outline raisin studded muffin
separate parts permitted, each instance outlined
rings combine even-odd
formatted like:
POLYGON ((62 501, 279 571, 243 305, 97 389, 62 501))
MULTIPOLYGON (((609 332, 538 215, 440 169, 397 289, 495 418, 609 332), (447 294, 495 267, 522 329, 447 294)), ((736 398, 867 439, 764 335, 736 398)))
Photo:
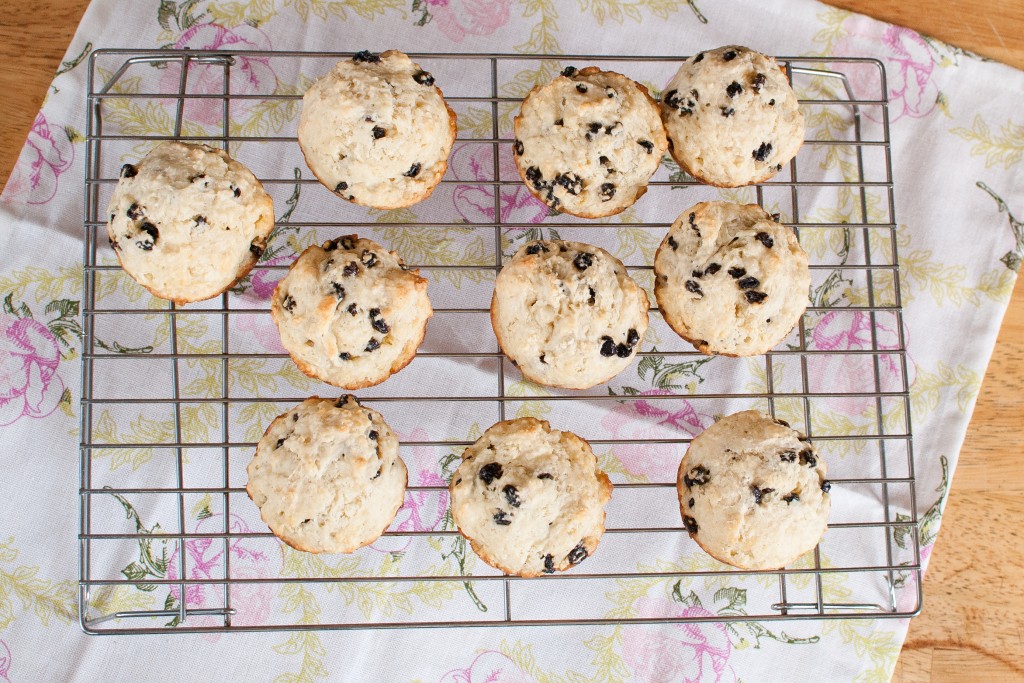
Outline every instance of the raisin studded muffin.
POLYGON ((808 439, 784 423, 751 409, 725 417, 693 439, 679 467, 677 489, 684 526, 691 537, 709 554, 720 561, 742 569, 779 569, 816 547, 826 529, 831 503, 825 463, 808 439))
POLYGON ((384 209, 407 207, 427 198, 445 173, 449 154, 456 136, 456 116, 445 101, 432 76, 402 52, 390 50, 379 55, 365 51, 355 54, 352 59, 338 62, 330 72, 315 82, 304 95, 298 131, 298 141, 309 167, 322 184, 341 197, 354 203, 384 209))
POLYGON ((725 202, 698 203, 684 211, 671 227, 655 255, 655 295, 665 320, 680 336, 707 355, 747 356, 765 353, 784 339, 799 321, 809 302, 810 275, 807 256, 800 246, 793 230, 776 222, 759 205, 742 205, 725 202))
POLYGON ((110 244, 125 271, 135 280, 157 297, 181 304, 209 299, 222 293, 247 274, 262 255, 275 221, 272 200, 255 177, 245 166, 229 157, 224 151, 206 146, 169 141, 157 146, 136 165, 124 164, 109 204, 107 229, 110 244))
POLYGON ((403 368, 412 360, 425 334, 427 321, 433 313, 427 293, 428 282, 415 270, 407 269, 399 257, 373 241, 350 235, 307 248, 296 260, 274 291, 271 302, 271 314, 280 334, 282 343, 300 370, 309 376, 346 389, 358 389, 378 384, 403 368))
POLYGON ((309 398, 276 418, 266 430, 247 469, 247 493, 260 510, 261 517, 277 537, 295 549, 313 553, 349 553, 376 540, 391 523, 403 501, 407 483, 407 468, 398 454, 399 441, 379 413, 359 404, 351 395, 335 399, 309 398))
POLYGON ((785 74, 772 59, 743 46, 727 46, 697 54, 684 62, 666 88, 661 100, 661 113, 669 137, 671 154, 684 170, 701 182, 720 187, 736 187, 766 181, 780 171, 796 154, 803 142, 805 127, 796 97, 785 74))
POLYGON ((605 250, 587 244, 555 240, 532 241, 521 247, 497 276, 491 306, 491 322, 500 347, 529 380, 549 386, 574 389, 587 389, 610 379, 630 365, 647 329, 649 302, 645 291, 630 278, 621 262, 605 250))
POLYGON ((556 210, 585 218, 609 216, 623 211, 645 193, 649 179, 657 169, 668 144, 657 106, 645 87, 620 74, 589 67, 579 70, 568 66, 562 74, 546 85, 536 87, 528 94, 514 123, 515 137, 513 151, 518 170, 531 192, 556 210))
POLYGON ((597 468, 597 461, 588 443, 571 432, 552 430, 548 422, 530 417, 496 423, 464 452, 462 462, 453 475, 450 484, 452 514, 461 534, 469 540, 475 552, 487 563, 509 574, 531 577, 563 571, 581 562, 594 552, 604 530, 605 506, 610 499, 613 486, 607 476, 597 468))

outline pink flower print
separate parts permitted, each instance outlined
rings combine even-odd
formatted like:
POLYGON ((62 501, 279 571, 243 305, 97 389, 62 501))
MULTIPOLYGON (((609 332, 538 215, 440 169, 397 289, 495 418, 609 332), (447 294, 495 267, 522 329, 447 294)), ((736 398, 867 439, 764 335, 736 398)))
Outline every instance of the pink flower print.
POLYGON ((64 385, 57 373, 60 356, 58 344, 49 329, 32 318, 18 318, 0 312, 0 426, 9 425, 23 417, 41 418, 50 415, 57 408, 64 391, 64 385))
MULTIPOLYGON (((689 401, 681 397, 678 401, 672 400, 647 401, 640 399, 618 404, 602 419, 602 425, 612 438, 640 442, 616 444, 610 449, 629 473, 646 477, 652 481, 665 481, 674 479, 677 466, 685 447, 681 444, 657 444, 643 443, 650 440, 687 438, 697 435, 713 423, 713 417, 697 413, 689 401)), ((659 389, 643 391, 640 395, 672 395, 670 391, 659 389)))
POLYGON ((467 35, 490 35, 508 22, 511 0, 427 0, 427 4, 437 26, 447 38, 454 42, 462 42, 467 35))
MULTIPOLYGON (((258 300, 265 301, 270 299, 276 286, 287 274, 285 270, 255 268, 251 280, 251 290, 258 300)), ((294 254, 287 254, 275 257, 261 264, 263 266, 269 266, 288 265, 294 258, 294 254)))
MULTIPOLYGON (((500 186, 500 219, 502 223, 540 223, 547 217, 549 209, 545 204, 534 197, 525 186, 518 184, 500 186)), ((489 144, 463 143, 453 152, 449 164, 455 178, 459 180, 488 181, 493 180, 494 171, 493 160, 493 147, 489 144)), ((454 205, 460 215, 471 223, 491 223, 495 221, 494 186, 486 185, 456 185, 454 192, 454 205)), ((500 153, 499 167, 502 180, 520 178, 510 154, 500 153)))
POLYGON ((895 110, 894 121, 905 115, 914 118, 924 117, 931 113, 937 105, 939 91, 932 76, 936 62, 933 52, 920 34, 909 29, 892 25, 886 29, 882 41, 891 49, 893 56, 888 59, 887 71, 890 94, 890 99, 896 106, 890 108, 895 110))
MULTIPOLYGON (((231 539, 228 548, 232 578, 249 579, 276 577, 280 574, 281 564, 280 554, 253 549, 254 543, 250 538, 231 539)), ((266 624, 270 616, 271 604, 275 593, 271 584, 241 583, 230 587, 231 606, 236 610, 231 622, 238 626, 266 624)), ((224 543, 222 539, 199 538, 186 541, 186 572, 190 579, 224 579, 224 543)), ((187 607, 192 608, 223 607, 223 587, 213 584, 193 585, 186 586, 187 607)), ((223 515, 218 513, 197 522, 193 533, 223 533, 223 515)), ((167 579, 175 580, 179 578, 179 544, 171 541, 167 547, 171 551, 167 572, 167 579)), ((243 519, 231 514, 230 533, 247 534, 253 531, 243 519)), ((189 623, 196 625, 219 625, 223 620, 216 616, 189 616, 189 623)), ((181 599, 179 586, 171 585, 169 590, 177 602, 181 599)))
MULTIPOLYGON (((825 391, 838 394, 875 392, 873 354, 843 354, 847 350, 868 350, 872 348, 871 319, 869 315, 859 311, 831 311, 819 320, 812 334, 812 346, 818 350, 838 352, 833 354, 814 354, 807 357, 808 374, 811 392, 825 391)), ((833 410, 851 416, 861 415, 875 407, 875 399, 869 396, 839 396, 822 400, 833 410)), ((899 359, 894 355, 878 355, 880 387, 881 391, 894 391, 902 387, 902 379, 899 359)), ((896 350, 899 346, 898 332, 878 322, 874 327, 878 350, 896 350)))
POLYGON ((75 158, 74 145, 61 128, 52 129, 41 111, 35 119, 18 162, 12 172, 4 192, 4 203, 10 204, 19 201, 32 205, 46 204, 55 196, 58 188, 59 177, 72 166, 75 158))
MULTIPOLYGON (((733 671, 727 666, 732 647, 724 623, 703 622, 705 623, 676 624, 654 628, 646 626, 629 627, 623 630, 622 647, 623 659, 633 672, 635 680, 653 683, 702 683, 710 681, 729 681, 735 679, 733 671)), ((683 618, 713 617, 717 616, 701 607, 688 607, 679 611, 680 606, 672 601, 643 598, 637 601, 639 618, 651 618, 677 615, 683 618)))
MULTIPOLYGON (((919 118, 929 115, 936 107, 940 93, 933 77, 936 61, 935 56, 928 44, 917 32, 901 27, 883 24, 867 17, 851 16, 845 23, 847 35, 835 43, 834 52, 835 56, 861 56, 878 51, 880 46, 889 53, 884 55, 888 88, 890 118, 893 123, 904 116, 919 118)), ((879 86, 879 71, 871 65, 843 65, 856 95, 862 98, 877 99, 879 86)), ((880 121, 880 110, 875 107, 865 107, 864 114, 873 120, 880 121)))
MULTIPOLYGON (((271 43, 265 32, 244 23, 230 29, 214 23, 195 24, 183 33, 173 47, 178 49, 187 48, 206 50, 271 50, 271 43)), ((229 85, 231 95, 266 94, 276 92, 277 78, 267 57, 254 57, 236 56, 230 70, 229 85)), ((224 90, 224 67, 219 64, 202 64, 194 63, 189 65, 188 90, 189 94, 221 94, 224 90)), ((187 100, 183 115, 185 120, 206 125, 221 125, 223 120, 223 101, 217 98, 187 100)), ((163 92, 177 92, 181 72, 179 64, 170 64, 165 71, 160 84, 163 92)), ((229 114, 234 121, 244 120, 246 113, 260 100, 233 100, 229 114)))
POLYGON ((11 653, 8 647, 4 641, 0 640, 0 680, 4 683, 11 683, 8 674, 12 659, 11 653))
POLYGON ((270 316, 259 312, 252 313, 242 313, 232 316, 239 331, 245 333, 245 337, 266 353, 288 354, 286 350, 281 343, 279 333, 270 316))
MULTIPOLYGON (((389 529, 396 531, 429 531, 437 529, 444 517, 448 503, 448 491, 412 491, 407 493, 406 498, 389 529)), ((444 487, 447 483, 431 468, 436 468, 436 461, 431 450, 423 447, 414 447, 406 465, 410 468, 410 478, 419 486, 437 486, 444 487)), ((404 551, 411 543, 411 537, 385 537, 379 539, 370 546, 374 549, 383 553, 404 551)), ((400 441, 424 441, 428 439, 427 432, 418 426, 406 437, 400 436, 400 441)))
POLYGON ((496 651, 485 651, 477 656, 468 667, 461 669, 454 669, 448 672, 440 679, 439 683, 532 683, 535 679, 524 672, 508 656, 496 651))

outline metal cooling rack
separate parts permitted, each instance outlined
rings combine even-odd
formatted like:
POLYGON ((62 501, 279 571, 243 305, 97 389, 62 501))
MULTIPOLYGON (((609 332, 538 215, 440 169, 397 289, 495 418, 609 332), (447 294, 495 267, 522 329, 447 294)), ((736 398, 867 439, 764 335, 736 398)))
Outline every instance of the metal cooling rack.
MULTIPOLYGON (((295 137, 245 134, 229 129, 229 113, 235 106, 302 98, 300 91, 232 94, 232 72, 255 60, 312 77, 349 54, 286 52, 236 52, 96 50, 90 57, 87 93, 80 506, 80 611, 82 628, 89 633, 536 625, 564 625, 900 617, 914 616, 922 605, 907 370, 899 284, 885 72, 880 61, 865 59, 779 58, 791 81, 822 84, 819 98, 800 101, 848 122, 846 139, 808 139, 800 155, 773 181, 756 187, 757 202, 780 197, 789 202, 788 221, 797 230, 841 230, 845 240, 860 243, 858 256, 841 267, 867 286, 867 302, 856 306, 810 306, 790 345, 762 356, 767 391, 712 391, 686 397, 719 405, 743 398, 774 412, 784 402, 797 405, 807 431, 827 456, 830 444, 855 441, 874 454, 848 464, 833 482, 837 490, 859 488, 871 501, 860 516, 831 524, 828 533, 878 548, 872 561, 825 561, 817 548, 810 563, 775 572, 746 572, 715 564, 682 571, 619 571, 589 562, 566 573, 522 581, 477 564, 475 574, 244 577, 233 571, 231 543, 275 543, 265 526, 242 532, 231 525, 232 513, 250 505, 237 472, 255 446, 232 433, 231 411, 265 402, 294 405, 306 395, 264 397, 229 386, 229 363, 250 358, 288 358, 281 354, 232 351, 229 318, 269 312, 239 309, 228 295, 189 306, 140 307, 129 302, 98 304, 98 279, 120 269, 105 252, 105 205, 122 159, 141 157, 145 145, 169 138, 202 141, 233 151, 240 144, 294 143, 295 137), (444 582, 495 588, 495 611, 469 618, 437 610, 433 619, 334 617, 258 624, 239 623, 236 592, 257 586, 327 590, 373 585, 444 582), (619 618, 570 612, 534 614, 520 608, 519 592, 540 587, 555 595, 583 582, 596 594, 627 581, 650 580, 755 580, 777 584, 777 599, 746 612, 685 619, 675 617, 619 618), (808 363, 837 352, 813 348, 806 323, 833 310, 858 313, 870 319, 870 347, 841 352, 849 357, 870 357, 869 391, 816 390, 808 363), (171 411, 173 433, 129 443, 109 443, 96 437, 99 411, 128 404, 171 411), (94 510, 115 495, 149 497, 175 511, 177 529, 123 531, 94 510), (126 556, 151 540, 176 550, 175 576, 134 578, 95 561, 111 546, 126 556), (99 483, 108 465, 96 459, 118 449, 149 448, 171 466, 160 485, 130 475, 115 487, 99 483), (812 429, 812 412, 818 403, 839 397, 866 400, 878 419, 855 435, 812 429), (167 325, 167 352, 111 348, 98 342, 98 328, 131 324, 156 317, 167 325), (118 100, 161 105, 170 117, 165 135, 110 132, 105 120, 118 100), (165 366, 170 380, 169 397, 145 398, 138 384, 100 382, 101 373, 142 358, 165 366), (801 220, 801 196, 830 191, 851 192, 859 222, 801 220), (214 397, 184 397, 181 377, 188 363, 211 360, 222 367, 222 383, 214 397), (183 437, 184 407, 206 405, 219 412, 220 440, 189 443, 183 437), (200 353, 179 348, 179 327, 188 316, 203 316, 220 335, 220 350, 200 353), (127 607, 99 597, 103 589, 172 590, 162 609, 127 607), (212 498, 224 521, 217 530, 187 531, 185 505, 199 494, 212 498), (222 112, 218 131, 183 136, 186 105, 211 102, 222 112), (222 548, 224 559, 213 576, 196 576, 185 543, 200 540, 222 548), (850 165, 844 178, 833 179, 805 161, 806 154, 841 146, 850 165), (872 98, 855 99, 849 74, 873 74, 872 98), (191 606, 179 597, 196 587, 220 596, 216 605, 191 606), (841 599, 829 598, 828 582, 835 575, 855 578, 853 588, 841 599), (195 483, 196 465, 189 453, 215 453, 215 464, 195 483), (884 318, 895 328, 898 343, 880 344, 874 323, 884 318), (219 86, 190 89, 190 78, 199 68, 207 81, 219 73, 219 86), (897 363, 898 387, 886 386, 880 367, 897 363), (896 404, 901 428, 887 427, 882 414, 896 404), (797 383, 785 387, 781 366, 800 368, 797 383), (883 276, 892 292, 876 296, 883 276)), ((649 69, 665 82, 681 57, 614 57, 591 55, 417 54, 411 56, 432 71, 476 72, 474 91, 447 97, 456 108, 476 105, 491 113, 491 135, 463 142, 492 146, 494 163, 485 180, 444 179, 441 183, 490 187, 494 197, 494 221, 417 223, 422 226, 467 228, 493 241, 493 263, 477 266, 411 264, 429 272, 451 267, 493 276, 502 265, 505 231, 534 224, 502 222, 500 188, 520 184, 519 178, 500 178, 498 152, 507 153, 512 140, 499 128, 500 108, 517 106, 504 88, 512 66, 625 64, 631 77, 643 81, 649 69)), ((423 351, 403 374, 410 376, 421 359, 448 359, 456 363, 491 363, 494 385, 491 394, 428 397, 389 394, 394 377, 366 400, 368 404, 421 403, 464 403, 496 420, 531 401, 594 403, 671 400, 673 396, 589 395, 510 396, 505 383, 518 375, 497 349, 485 351, 423 351)), ((690 543, 678 522, 652 526, 619 523, 610 513, 606 538, 643 544, 648 533, 658 540, 673 534, 690 543)), ((658 241, 671 222, 582 222, 550 215, 540 227, 579 231, 637 227, 657 230, 658 241)), ((653 497, 671 490, 675 481, 617 482, 614 498, 634 492, 653 497)), ((652 193, 687 187, 682 206, 690 205, 699 185, 684 175, 665 179, 662 171, 651 184, 652 193)), ((407 539, 413 549, 429 540, 457 537, 451 525, 432 531, 388 531, 386 537, 407 539)), ((388 226, 365 220, 291 222, 290 226, 325 229, 338 236, 364 225, 388 226)), ((678 444, 680 457, 689 438, 647 439, 591 439, 595 446, 678 444)), ((430 447, 456 452, 471 441, 454 438, 403 443, 403 447, 430 447)), ((314 179, 261 177, 269 190, 317 186, 314 179)), ((637 356, 696 360, 702 356, 682 347, 678 350, 643 350, 637 356)), ((444 316, 487 314, 485 306, 435 307, 435 322, 444 316)), ((410 492, 443 492, 444 486, 410 486, 410 492)), ((835 267, 813 263, 812 274, 835 267)), ((288 266, 262 264, 257 268, 283 270, 288 266)), ((651 270, 641 263, 630 270, 651 270)))

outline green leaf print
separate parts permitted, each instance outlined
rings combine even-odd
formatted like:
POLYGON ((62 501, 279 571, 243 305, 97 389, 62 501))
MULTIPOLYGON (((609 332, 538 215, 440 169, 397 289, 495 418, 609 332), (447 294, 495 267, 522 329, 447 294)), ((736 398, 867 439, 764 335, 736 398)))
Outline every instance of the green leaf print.
POLYGON ((939 457, 942 469, 942 477, 939 486, 935 489, 939 495, 920 520, 919 527, 921 536, 920 541, 922 546, 928 546, 933 544, 937 536, 945 501, 948 494, 949 478, 948 458, 944 455, 939 457))
POLYGON ((1006 213, 1015 242, 1015 247, 999 259, 1007 268, 1015 272, 1019 271, 1021 262, 1024 255, 1024 224, 1013 215, 1005 201, 991 188, 983 182, 979 181, 975 184, 992 197, 997 203, 999 213, 1006 213))
POLYGON ((34 613, 44 627, 52 622, 70 623, 76 615, 75 584, 71 581, 55 581, 39 577, 40 568, 25 565, 9 566, 17 560, 19 551, 13 546, 13 537, 4 542, 0 542, 0 632, 17 620, 16 605, 24 611, 34 613))
POLYGON ((1000 129, 998 133, 993 133, 989 125, 979 113, 975 116, 971 129, 960 127, 950 129, 951 133, 973 144, 970 151, 971 156, 984 156, 986 169, 997 166, 1008 169, 1019 162, 1024 154, 1024 125, 1008 120, 1000 129))

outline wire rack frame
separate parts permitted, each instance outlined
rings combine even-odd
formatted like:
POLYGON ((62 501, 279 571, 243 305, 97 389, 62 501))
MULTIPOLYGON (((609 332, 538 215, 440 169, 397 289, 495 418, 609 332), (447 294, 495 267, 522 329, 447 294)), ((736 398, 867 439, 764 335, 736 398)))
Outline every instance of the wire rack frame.
MULTIPOLYGON (((245 487, 230 487, 231 448, 253 448, 255 443, 231 438, 229 408, 240 404, 299 402, 307 396, 273 397, 231 395, 228 362, 242 358, 287 358, 287 354, 234 352, 229 349, 228 316, 266 314, 266 310, 229 307, 227 293, 210 302, 181 307, 169 302, 163 310, 97 307, 97 273, 119 269, 96 260, 106 221, 99 190, 118 181, 116 175, 104 175, 100 154, 109 143, 187 139, 230 148, 236 142, 295 141, 294 137, 233 135, 228 127, 231 102, 302 98, 293 94, 231 94, 230 76, 239 59, 343 59, 348 53, 165 50, 156 52, 101 48, 90 55, 87 88, 80 481, 79 586, 80 625, 89 634, 483 626, 537 626, 908 617, 920 612, 922 595, 909 391, 899 280, 885 69, 878 60, 855 58, 778 58, 790 80, 796 75, 834 80, 842 89, 840 99, 801 99, 801 104, 848 108, 853 117, 853 140, 806 139, 805 146, 843 145, 855 149, 856 180, 806 181, 796 159, 769 187, 790 189, 793 229, 832 228, 860 232, 865 263, 843 266, 867 273, 867 306, 809 306, 808 314, 837 310, 862 312, 870 321, 870 348, 844 350, 842 354, 870 357, 874 391, 831 392, 810 390, 808 359, 834 352, 809 347, 805 323, 798 326, 798 348, 773 350, 764 356, 767 392, 699 394, 702 399, 764 399, 774 415, 777 400, 799 400, 810 433, 812 400, 834 397, 857 397, 873 403, 876 419, 872 435, 808 434, 815 442, 873 440, 879 448, 878 476, 833 478, 833 483, 879 487, 883 519, 830 523, 829 529, 880 530, 885 537, 885 562, 827 567, 815 548, 813 566, 758 573, 727 568, 693 571, 588 573, 577 570, 528 580, 534 583, 662 577, 769 576, 778 584, 778 600, 762 612, 701 617, 603 618, 528 618, 515 615, 512 598, 524 580, 502 574, 243 578, 232 574, 229 544, 238 539, 271 539, 270 532, 238 532, 229 526, 233 496, 245 497, 245 487), (474 620, 359 621, 246 625, 234 624, 231 588, 251 584, 289 585, 436 582, 499 582, 505 600, 503 617, 474 620), (167 316, 170 353, 145 353, 145 358, 170 362, 171 398, 108 395, 96 389, 95 366, 98 361, 139 357, 134 352, 114 354, 97 345, 96 325, 118 315, 128 325, 134 315, 167 316), (113 494, 158 494, 176 497, 178 531, 105 533, 93 530, 93 500, 113 494), (91 562, 92 544, 98 540, 135 544, 155 539, 177 546, 177 579, 94 577, 91 562), (93 486, 94 453, 123 448, 149 448, 173 452, 174 478, 162 486, 93 486), (173 439, 156 441, 105 443, 94 439, 95 406, 161 404, 172 406, 173 439), (169 609, 128 609, 93 615, 93 592, 105 586, 173 586, 183 597, 190 586, 220 587, 224 605, 213 608, 190 607, 186 598, 169 609), (173 134, 137 136, 103 133, 103 104, 112 98, 175 100, 173 134), (798 197, 802 187, 846 187, 855 193, 861 222, 834 223, 801 221, 798 197), (191 315, 220 315, 221 352, 193 353, 179 351, 178 318, 191 315), (888 601, 827 601, 822 577, 837 573, 878 577, 888 601), (182 397, 180 363, 196 359, 219 360, 223 375, 220 397, 182 397), (177 87, 152 93, 119 93, 113 88, 136 65, 163 66, 181 64, 177 87), (206 403, 221 410, 221 440, 198 443, 183 439, 182 405, 206 403), (185 486, 184 450, 191 448, 221 449, 223 485, 185 486), (186 532, 185 497, 193 493, 220 497, 224 524, 220 532, 186 532), (205 539, 222 544, 224 564, 220 578, 193 578, 187 568, 186 540, 205 539), (221 102, 221 134, 182 137, 183 113, 189 100, 221 102), (220 94, 188 92, 190 67, 221 67, 223 88, 220 94), (856 99, 846 71, 853 67, 877 69, 880 84, 875 99, 856 99), (787 358, 799 360, 801 389, 776 392, 772 362, 787 358), (884 153, 884 181, 866 180, 864 151, 875 147, 884 153), (902 384, 898 390, 882 389, 881 362, 898 356, 902 384), (903 431, 889 434, 883 421, 883 401, 900 401, 903 431), (806 574, 813 582, 813 600, 790 600, 788 581, 806 574), (868 189, 885 192, 888 221, 869 220, 868 189), (876 333, 877 315, 892 315, 898 342, 882 347, 876 333), (894 299, 883 304, 876 301, 872 273, 890 273, 894 299), (864 139, 862 108, 878 109, 881 139, 864 139), (872 262, 872 230, 885 232, 889 246, 883 262, 872 262), (891 486, 906 492, 908 515, 894 515, 891 506, 891 486), (891 474, 886 449, 906 455, 898 474, 891 474), (114 74, 98 74, 97 61, 122 59, 114 74), (897 562, 896 533, 909 543, 909 559, 897 562), (896 598, 900 578, 911 587, 909 601, 896 598), (214 617, 220 624, 190 624, 192 617, 214 617), (170 618, 176 625, 153 625, 170 618)), ((502 95, 499 67, 505 63, 550 60, 564 64, 680 62, 681 56, 633 57, 598 55, 412 54, 416 60, 478 62, 489 71, 487 92, 447 100, 482 105, 491 111, 491 135, 471 142, 492 147, 494 162, 491 179, 470 181, 445 178, 441 182, 492 187, 495 196, 493 223, 416 223, 420 226, 471 228, 493 234, 495 262, 488 266, 414 264, 423 270, 458 269, 497 272, 503 264, 503 229, 535 225, 501 221, 501 186, 519 184, 519 179, 500 179, 498 150, 513 141, 499 134, 499 104, 519 101, 502 95)), ((499 352, 421 352, 416 358, 491 359, 497 364, 495 395, 427 397, 382 395, 367 400, 371 403, 437 401, 496 403, 498 419, 506 419, 506 404, 527 402, 531 399, 505 393, 506 358, 499 352)), ((606 534, 681 534, 681 525, 654 527, 610 526, 606 534)), ((452 528, 423 531, 388 530, 385 535, 419 540, 458 535, 452 528)), ((631 401, 628 395, 544 396, 543 401, 631 401)), ((462 447, 472 442, 462 439, 403 441, 403 446, 462 447)), ((669 223, 585 223, 587 229, 628 227, 667 228, 669 223)), ((342 230, 362 226, 364 222, 306 222, 291 225, 342 230)), ((671 489, 675 483, 618 483, 615 490, 671 489)), ((637 357, 698 356, 693 351, 638 351, 637 357)), ((437 314, 485 313, 486 307, 434 308, 437 314)), ((290 178, 260 178, 267 185, 317 182, 290 178)), ((641 443, 685 445, 690 439, 651 439, 641 443)), ((615 438, 589 440, 595 446, 635 443, 615 438)), ((578 227, 582 225, 548 218, 542 227, 578 227)), ((699 185, 688 177, 680 181, 652 181, 651 185, 699 185)), ((440 492, 444 486, 409 486, 411 492, 440 492)), ((645 395, 646 401, 672 400, 676 395, 645 395)), ((757 185, 757 202, 763 203, 765 186, 757 185)), ((287 265, 260 265, 260 269, 283 270, 287 265)))

